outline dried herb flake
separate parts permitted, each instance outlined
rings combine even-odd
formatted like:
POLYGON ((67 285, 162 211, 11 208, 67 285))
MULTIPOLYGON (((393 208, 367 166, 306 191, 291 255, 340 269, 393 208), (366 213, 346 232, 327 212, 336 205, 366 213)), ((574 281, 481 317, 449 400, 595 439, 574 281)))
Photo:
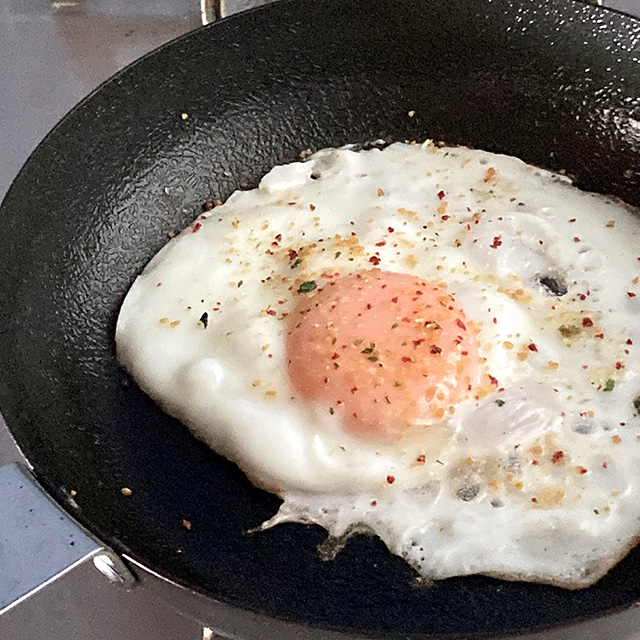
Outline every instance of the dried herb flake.
POLYGON ((317 289, 317 284, 315 281, 311 280, 312 281, 306 281, 301 284, 298 290, 298 293, 308 293, 316 289, 317 289))

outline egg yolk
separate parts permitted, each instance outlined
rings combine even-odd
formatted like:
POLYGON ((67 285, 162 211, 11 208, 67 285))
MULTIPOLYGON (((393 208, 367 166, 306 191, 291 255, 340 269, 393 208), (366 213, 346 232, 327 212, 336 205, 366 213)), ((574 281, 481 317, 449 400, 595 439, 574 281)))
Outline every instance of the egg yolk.
POLYGON ((311 294, 304 294, 291 317, 286 343, 288 373, 294 389, 304 399, 328 406, 327 410, 340 416, 343 428, 356 437, 377 441, 393 440, 412 424, 431 424, 454 412, 456 403, 471 396, 480 376, 477 334, 478 329, 468 321, 443 282, 427 281, 410 274, 371 270, 336 277, 311 294))

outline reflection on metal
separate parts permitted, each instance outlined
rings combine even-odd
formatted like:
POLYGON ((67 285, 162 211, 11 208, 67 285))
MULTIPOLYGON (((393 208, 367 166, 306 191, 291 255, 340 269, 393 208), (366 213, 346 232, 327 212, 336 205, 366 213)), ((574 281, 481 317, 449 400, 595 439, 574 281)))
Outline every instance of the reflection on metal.
POLYGON ((108 549, 87 532, 46 495, 29 472, 18 464, 11 464, 0 467, 0 502, 2 513, 0 520, 0 617, 35 596, 45 587, 49 588, 55 582, 63 582, 69 573, 84 563, 92 564, 111 582, 120 585, 128 590, 136 583, 136 579, 118 556, 108 549))
POLYGON ((212 629, 208 627, 203 627, 202 634, 202 640, 212 640, 214 639, 214 635, 212 629))
POLYGON ((78 0, 58 0, 52 2, 52 9, 61 9, 73 7, 77 7, 81 2, 78 0))
POLYGON ((93 564, 98 571, 111 582, 123 588, 128 591, 137 583, 135 576, 128 569, 117 555, 108 550, 103 550, 103 552, 98 554, 93 557, 93 564))
POLYGON ((201 19, 204 26, 224 16, 225 15, 224 6, 224 0, 200 0, 201 19))

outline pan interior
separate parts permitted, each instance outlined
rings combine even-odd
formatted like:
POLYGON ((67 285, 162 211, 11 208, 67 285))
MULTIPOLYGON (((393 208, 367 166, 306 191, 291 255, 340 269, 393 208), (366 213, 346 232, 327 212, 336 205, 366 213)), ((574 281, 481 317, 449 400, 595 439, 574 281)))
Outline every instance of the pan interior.
POLYGON ((411 570, 377 540, 359 536, 333 562, 322 562, 315 551, 325 534, 318 528, 287 524, 253 536, 245 533, 276 512, 278 499, 252 487, 237 469, 191 437, 185 428, 161 412, 116 365, 112 338, 119 305, 132 281, 168 237, 198 215, 202 201, 225 197, 245 183, 252 187, 271 166, 296 159, 301 150, 375 140, 436 139, 519 156, 527 162, 573 174, 581 187, 618 196, 639 206, 640 97, 640 26, 632 19, 580 3, 444 0, 416 3, 411 0, 294 0, 242 15, 194 33, 152 54, 111 80, 64 119, 36 150, 11 188, 1 208, 3 231, 0 237, 0 406, 15 436, 44 484, 79 520, 114 546, 176 581, 243 608, 322 627, 404 638, 501 633, 561 624, 629 605, 640 598, 640 552, 634 551, 598 585, 580 592, 474 577, 417 587, 411 570), (66 499, 72 489, 80 509, 72 510, 66 499))

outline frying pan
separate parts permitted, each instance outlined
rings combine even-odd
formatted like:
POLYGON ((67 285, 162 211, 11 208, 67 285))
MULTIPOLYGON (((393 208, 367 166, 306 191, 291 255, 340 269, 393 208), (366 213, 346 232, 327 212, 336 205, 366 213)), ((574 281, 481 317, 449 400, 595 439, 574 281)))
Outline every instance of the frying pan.
POLYGON ((434 139, 510 154, 552 170, 567 170, 582 188, 616 195, 632 205, 640 205, 640 23, 623 15, 570 1, 448 0, 290 0, 237 16, 190 34, 158 50, 111 79, 64 118, 35 151, 8 192, 0 210, 0 407, 17 441, 49 494, 106 544, 163 577, 237 613, 273 624, 291 620, 319 638, 334 631, 345 637, 432 638, 492 636, 563 626, 630 606, 640 600, 640 550, 635 550, 593 588, 572 592, 541 585, 503 582, 479 576, 447 580, 426 588, 416 587, 411 569, 373 537, 353 537, 335 561, 320 561, 315 548, 326 536, 319 527, 287 524, 256 535, 246 533, 277 511, 278 499, 253 487, 238 469, 195 440, 184 427, 160 411, 117 366, 112 345, 119 305, 135 277, 172 232, 190 223, 205 200, 227 197, 235 188, 252 187, 271 166, 296 159, 301 150, 376 140, 434 139), (76 491, 77 509, 68 505, 70 490, 76 491), (126 498, 119 490, 126 485, 134 492, 126 498))

